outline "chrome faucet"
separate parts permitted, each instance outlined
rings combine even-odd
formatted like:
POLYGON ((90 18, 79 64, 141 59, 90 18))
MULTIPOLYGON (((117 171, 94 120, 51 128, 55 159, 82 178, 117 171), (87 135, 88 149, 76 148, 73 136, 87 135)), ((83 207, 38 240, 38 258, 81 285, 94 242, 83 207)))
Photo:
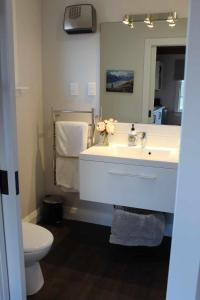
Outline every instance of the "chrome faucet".
POLYGON ((144 132, 140 131, 142 132, 137 132, 137 139, 140 138, 140 140, 142 148, 146 147, 145 146, 147 136, 146 132, 144 132))

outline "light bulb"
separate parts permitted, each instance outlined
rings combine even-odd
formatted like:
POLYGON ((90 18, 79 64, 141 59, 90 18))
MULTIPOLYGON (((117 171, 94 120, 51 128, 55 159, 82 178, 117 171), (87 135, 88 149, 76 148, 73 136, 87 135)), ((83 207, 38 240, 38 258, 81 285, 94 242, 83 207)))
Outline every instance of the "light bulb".
POLYGON ((169 23, 169 27, 173 27, 172 28, 176 26, 176 24, 173 20, 173 22, 169 23))
POLYGON ((174 21, 173 17, 171 16, 173 15, 169 15, 166 21, 169 23, 173 23, 174 21))
POLYGON ((169 23, 174 23, 177 18, 177 14, 178 13, 174 12, 169 14, 167 19, 165 20, 169 23))
POLYGON ((150 15, 147 15, 144 20, 144 23, 149 24, 151 23, 151 20, 150 15))
POLYGON ((129 26, 132 30, 134 28, 134 24, 133 21, 129 21, 128 27, 129 26))
POLYGON ((123 19, 123 23, 127 25, 129 24, 129 16, 127 15, 125 15, 123 19))
POLYGON ((154 23, 151 21, 148 25, 147 23, 148 28, 150 28, 150 29, 154 28, 154 23))

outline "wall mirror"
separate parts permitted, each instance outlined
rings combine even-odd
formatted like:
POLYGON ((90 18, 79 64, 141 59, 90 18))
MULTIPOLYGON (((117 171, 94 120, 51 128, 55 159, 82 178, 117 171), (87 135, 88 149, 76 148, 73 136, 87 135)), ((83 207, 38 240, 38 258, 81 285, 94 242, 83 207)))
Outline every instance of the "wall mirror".
POLYGON ((186 42, 187 19, 179 19, 174 28, 167 26, 166 21, 155 22, 154 28, 148 28, 144 22, 138 22, 133 29, 126 26, 121 22, 111 23, 101 23, 100 54, 100 93, 102 117, 107 118, 112 117, 116 119, 120 122, 130 122, 149 123, 173 125, 181 125, 181 120, 183 105, 184 73, 186 42))

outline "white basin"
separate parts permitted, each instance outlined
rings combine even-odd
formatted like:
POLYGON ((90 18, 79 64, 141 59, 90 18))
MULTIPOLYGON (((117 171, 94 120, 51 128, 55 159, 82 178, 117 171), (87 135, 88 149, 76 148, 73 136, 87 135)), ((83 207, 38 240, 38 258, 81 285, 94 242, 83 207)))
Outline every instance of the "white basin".
POLYGON ((113 144, 109 146, 104 146, 96 145, 88 149, 80 154, 81 159, 89 159, 91 158, 95 160, 95 158, 100 159, 106 161, 113 159, 116 161, 116 158, 121 159, 125 159, 137 161, 137 160, 142 161, 147 163, 150 162, 157 162, 177 164, 179 159, 179 152, 178 148, 156 147, 151 147, 147 146, 147 147, 136 146, 130 147, 126 145, 122 144, 113 144))
POLYGON ((125 158, 132 158, 145 160, 174 161, 178 161, 179 152, 177 148, 154 147, 130 147, 126 145, 114 144, 110 146, 101 146, 97 145, 90 148, 83 152, 81 153, 84 154, 96 155, 107 156, 111 156, 125 158))

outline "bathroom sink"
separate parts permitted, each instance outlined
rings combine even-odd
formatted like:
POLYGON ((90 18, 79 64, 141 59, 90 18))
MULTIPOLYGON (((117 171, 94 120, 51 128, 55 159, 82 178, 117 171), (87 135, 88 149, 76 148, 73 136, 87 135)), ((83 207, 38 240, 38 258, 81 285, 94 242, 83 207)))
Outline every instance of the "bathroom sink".
POLYGON ((158 147, 154 147, 146 146, 147 147, 136 146, 130 147, 126 145, 122 144, 113 144, 109 146, 104 146, 96 145, 88 149, 80 154, 80 159, 88 159, 92 158, 94 160, 98 160, 100 159, 106 162, 112 161, 114 159, 115 163, 118 158, 118 162, 122 162, 122 160, 131 160, 143 162, 148 164, 154 162, 168 163, 177 164, 179 157, 179 152, 177 148, 158 147))

